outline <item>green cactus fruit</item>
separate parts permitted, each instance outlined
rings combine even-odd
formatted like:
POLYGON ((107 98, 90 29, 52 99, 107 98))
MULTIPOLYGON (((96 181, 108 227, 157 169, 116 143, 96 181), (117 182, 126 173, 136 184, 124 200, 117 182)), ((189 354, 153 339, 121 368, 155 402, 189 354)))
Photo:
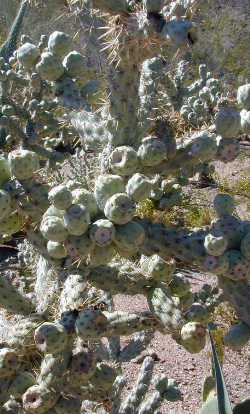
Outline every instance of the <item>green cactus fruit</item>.
POLYGON ((205 347, 206 343, 206 331, 205 327, 201 324, 197 322, 189 322, 183 326, 181 330, 181 343, 187 351, 193 354, 194 353, 199 353, 205 347))
POLYGON ((212 234, 217 237, 224 236, 226 239, 228 244, 228 248, 238 248, 245 234, 244 226, 243 225, 241 221, 235 217, 230 215, 228 215, 223 217, 216 220, 212 221, 211 226, 211 231, 210 229, 211 234, 212 234))
POLYGON ((97 204, 100 209, 103 210, 108 199, 115 194, 125 192, 125 186, 123 180, 120 176, 116 175, 100 175, 102 176, 98 176, 96 180, 94 193, 97 204))
POLYGON ((48 194, 49 186, 46 185, 38 182, 32 179, 30 183, 30 181, 26 182, 28 181, 22 183, 24 189, 28 197, 30 202, 36 206, 39 206, 41 211, 42 211, 46 210, 49 206, 48 198, 48 194))
POLYGON ((3 186, 6 182, 10 180, 11 176, 10 168, 9 164, 7 160, 4 156, 0 156, 0 186, 3 186))
POLYGON ((114 223, 121 225, 126 224, 133 219, 136 211, 136 206, 132 199, 125 193, 117 193, 109 198, 105 204, 104 213, 107 218, 114 223))
POLYGON ((67 333, 62 325, 58 323, 45 322, 36 329, 34 335, 34 339, 37 349, 44 353, 58 353, 64 350, 66 346, 68 341, 68 337, 67 333))
POLYGON ((8 158, 9 163, 11 172, 12 175, 19 180, 27 180, 33 177, 33 175, 40 167, 39 163, 39 159, 36 153, 32 151, 22 149, 18 149, 10 152, 8 158))
POLYGON ((164 260, 159 256, 156 254, 145 260, 145 264, 142 263, 142 269, 144 270, 155 280, 163 281, 164 282, 169 283, 172 278, 174 273, 176 269, 176 263, 174 259, 164 260))
POLYGON ((204 324, 208 322, 209 320, 209 312, 206 306, 202 304, 194 302, 188 310, 185 315, 185 316, 188 321, 197 322, 204 324))
POLYGON ((75 258, 87 258, 87 256, 93 251, 94 245, 94 241, 89 238, 88 234, 84 234, 80 236, 69 236, 66 240, 64 244, 67 252, 70 257, 75 258))
POLYGON ((130 255, 134 255, 139 250, 140 246, 144 243, 145 237, 145 233, 144 229, 140 224, 135 221, 132 221, 124 225, 120 225, 116 226, 116 230, 114 238, 114 243, 119 251, 126 252, 130 255))
POLYGON ((8 391, 10 395, 11 395, 15 398, 16 398, 20 399, 26 390, 33 385, 35 385, 36 380, 35 379, 35 378, 31 373, 27 372, 23 372, 19 374, 18 374, 11 384, 8 391))
POLYGON ((223 137, 224 138, 235 138, 239 134, 241 127, 241 120, 239 112, 232 108, 230 108, 226 107, 226 108, 219 109, 221 110, 216 114, 215 118, 215 122, 216 130, 217 134, 223 137))
POLYGON ((242 254, 246 259, 250 261, 250 233, 247 233, 245 237, 242 239, 241 244, 241 252, 242 254))
POLYGON ((103 265, 110 263, 117 253, 114 244, 110 244, 104 247, 95 246, 94 250, 90 253, 89 260, 89 266, 91 267, 95 267, 103 265))
POLYGON ((115 227, 113 223, 111 221, 103 219, 100 219, 93 223, 90 228, 89 235, 96 245, 100 247, 104 247, 110 244, 111 244, 114 239, 115 233, 115 227))
POLYGON ((213 203, 214 208, 218 217, 229 216, 227 215, 232 215, 235 209, 235 205, 234 198, 228 194, 227 194, 220 193, 215 196, 213 203))
POLYGON ((11 377, 15 375, 19 368, 19 362, 17 354, 15 350, 8 348, 1 348, 0 351, 0 378, 6 378, 11 377))
POLYGON ((0 221, 4 219, 11 211, 11 198, 9 194, 5 191, 1 189, 0 190, 0 221))
POLYGON ((147 177, 141 174, 137 173, 136 172, 129 180, 126 187, 126 191, 129 196, 136 202, 138 202, 147 199, 150 195, 151 192, 153 188, 153 185, 147 177))
POLYGON ((78 188, 78 187, 72 190, 72 203, 75 204, 81 204, 85 206, 88 210, 90 214, 91 219, 94 219, 97 215, 99 210, 93 192, 91 192, 83 188, 78 188))
POLYGON ((65 210, 71 206, 72 202, 72 195, 69 189, 64 185, 58 185, 50 190, 48 197, 49 200, 54 206, 55 207, 60 210, 65 210))
POLYGON ((14 212, 12 213, 1 221, 0 222, 0 234, 5 235, 10 235, 14 234, 18 232, 23 228, 23 223, 24 225, 22 218, 19 214, 18 212, 14 212))
POLYGON ((183 324, 184 323, 182 317, 181 313, 177 306, 176 306, 169 293, 166 289, 159 288, 155 288, 150 290, 148 297, 149 308, 156 316, 161 322, 163 326, 163 330, 166 332, 174 332, 178 331, 183 324))
POLYGON ((225 254, 229 261, 229 270, 228 270, 226 275, 225 276, 231 279, 236 281, 241 280, 250 280, 250 262, 242 256, 241 252, 237 250, 228 250, 225 254))
POLYGON ((244 109, 240 112, 241 120, 241 126, 242 132, 248 135, 250 134, 250 110, 248 111, 244 109))
POLYGON ((86 59, 85 57, 76 51, 72 51, 66 56, 65 57, 63 61, 63 65, 66 70, 68 75, 72 78, 74 78, 88 81, 89 79, 89 72, 86 59))
POLYGON ((186 277, 180 273, 178 273, 174 275, 173 276, 168 286, 169 286, 170 291, 172 296, 182 297, 189 293, 189 292, 191 289, 190 283, 186 277))
POLYGON ((167 150, 166 146, 163 141, 162 141, 156 137, 151 137, 151 136, 143 139, 141 144, 138 150, 137 154, 141 164, 144 166, 150 166, 148 167, 154 166, 160 164, 163 160, 167 158, 167 150))
POLYGON ((250 84, 246 84, 239 87, 237 93, 237 100, 239 105, 243 108, 249 111, 250 109, 250 84))
POLYGON ((56 81, 60 79, 63 75, 64 73, 64 69, 62 64, 58 58, 56 56, 49 52, 43 52, 39 61, 36 65, 36 71, 38 72, 40 76, 43 80, 51 81, 56 81))
POLYGON ((69 369, 70 371, 70 375, 69 380, 74 382, 74 384, 76 384, 81 385, 81 383, 87 380, 91 377, 92 377, 95 371, 96 367, 96 357, 94 352, 90 350, 86 349, 77 352, 73 354, 69 369))
POLYGON ((49 240, 47 244, 47 249, 49 256, 55 259, 62 259, 66 257, 67 256, 67 252, 63 244, 58 242, 56 242, 49 240))
POLYGON ((87 309, 81 312, 80 312, 76 321, 76 332, 78 336, 85 339, 90 338, 97 338, 101 336, 106 332, 108 325, 108 320, 106 316, 99 310, 93 310, 87 309))
POLYGON ((217 256, 219 257, 209 255, 204 259, 203 266, 206 271, 219 275, 223 275, 222 276, 226 275, 229 270, 230 265, 228 255, 227 257, 226 253, 221 256, 217 256))
POLYGON ((194 166, 195 159, 199 160, 199 163, 214 159, 214 158, 218 151, 216 137, 210 133, 206 130, 200 132, 194 133, 190 138, 190 140, 187 140, 183 147, 183 162, 185 163, 187 162, 190 167, 194 166), (188 159, 190 156, 190 163, 188 163, 188 159))
POLYGON ((225 251, 227 247, 227 241, 225 237, 224 236, 216 237, 211 234, 207 234, 204 241, 204 246, 208 254, 214 256, 221 256, 225 251))
POLYGON ((23 395, 22 400, 23 406, 25 413, 30 414, 36 413, 37 414, 46 414, 49 409, 53 407, 58 400, 59 396, 54 389, 49 389, 42 385, 32 385, 23 395))
POLYGON ((235 350, 240 349, 241 349, 249 342, 250 338, 250 327, 243 322, 238 323, 238 324, 231 326, 227 334, 225 335, 224 340, 224 344, 229 347, 235 350))
POLYGON ((89 212, 85 206, 80 204, 75 204, 70 206, 66 211, 64 215, 64 225, 67 230, 68 230, 69 234, 76 236, 80 236, 84 234, 88 229, 89 225, 91 221, 89 212))
POLYGON ((71 37, 63 32, 55 31, 49 36, 48 43, 48 48, 51 53, 59 57, 60 58, 64 57, 70 50, 71 44, 71 37))
POLYGON ((33 68, 38 60, 38 59, 40 55, 40 51, 38 47, 30 43, 25 43, 17 49, 16 54, 18 62, 22 64, 24 68, 29 70, 33 68))
POLYGON ((60 218, 55 216, 46 216, 45 218, 44 216, 40 225, 40 230, 45 239, 56 242, 63 242, 67 239, 68 233, 68 232, 64 225, 64 221, 60 218))
POLYGON ((117 174, 121 176, 127 176, 131 175, 135 173, 138 167, 138 159, 136 151, 131 147, 127 146, 121 146, 116 148, 112 151, 112 152, 109 158, 109 164, 111 169, 114 174, 117 174))

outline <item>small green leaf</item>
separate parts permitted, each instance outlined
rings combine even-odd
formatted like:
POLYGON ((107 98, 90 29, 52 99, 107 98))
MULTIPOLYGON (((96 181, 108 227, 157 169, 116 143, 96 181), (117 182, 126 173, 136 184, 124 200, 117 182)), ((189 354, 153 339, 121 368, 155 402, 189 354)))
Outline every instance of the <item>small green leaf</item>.
POLYGON ((216 350, 215 346, 210 330, 209 325, 208 327, 209 335, 212 351, 213 359, 213 363, 215 375, 216 383, 217 394, 218 408, 218 414, 233 414, 233 413, 229 398, 222 370, 216 350))

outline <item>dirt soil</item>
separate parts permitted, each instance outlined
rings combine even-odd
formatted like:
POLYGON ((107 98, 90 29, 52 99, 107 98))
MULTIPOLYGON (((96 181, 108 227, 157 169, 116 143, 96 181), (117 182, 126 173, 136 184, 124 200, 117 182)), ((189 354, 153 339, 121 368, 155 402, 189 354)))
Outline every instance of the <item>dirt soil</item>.
MULTIPOLYGON (((183 401, 172 403, 165 402, 161 408, 161 414, 168 414, 170 409, 175 409, 177 414, 197 414, 201 404, 202 388, 203 380, 211 371, 211 356, 208 344, 205 349, 199 354, 191 354, 186 351, 169 336, 158 333, 157 332, 151 344, 151 348, 157 355, 157 360, 155 366, 155 374, 166 374, 169 378, 173 378, 177 381, 183 396, 183 401)), ((223 369, 227 386, 232 404, 238 403, 250 395, 250 345, 242 350, 236 352, 226 349, 223 369)), ((143 296, 132 297, 119 295, 115 298, 117 307, 125 311, 141 311, 147 309, 147 305, 143 296)), ((127 392, 132 388, 137 376, 140 364, 131 362, 124 364, 125 373, 128 383, 127 392)), ((204 282, 209 282, 208 278, 204 277, 204 282)))

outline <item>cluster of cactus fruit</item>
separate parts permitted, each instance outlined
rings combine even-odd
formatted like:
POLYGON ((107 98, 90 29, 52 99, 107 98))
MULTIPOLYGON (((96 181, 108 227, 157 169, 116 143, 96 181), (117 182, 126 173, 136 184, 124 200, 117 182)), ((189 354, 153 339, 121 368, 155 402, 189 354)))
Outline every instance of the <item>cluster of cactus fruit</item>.
POLYGON ((203 130, 177 143, 165 120, 152 120, 152 101, 157 103, 158 77, 150 76, 161 60, 154 57, 159 43, 169 42, 176 48, 183 47, 192 40, 193 24, 185 16, 187 11, 182 2, 172 2, 164 17, 161 11, 165 1, 148 1, 139 2, 95 0, 89 6, 101 10, 100 17, 106 23, 108 50, 113 56, 115 65, 107 64, 107 86, 110 92, 109 110, 97 115, 91 109, 96 91, 89 83, 97 76, 85 56, 71 49, 71 39, 65 33, 56 31, 48 37, 42 36, 37 46, 25 35, 8 61, 0 59, 0 123, 5 135, 0 163, 0 234, 3 242, 21 231, 28 243, 28 257, 23 257, 25 265, 30 259, 30 249, 34 250, 38 259, 36 274, 18 287, 3 273, 0 279, 0 304, 7 313, 6 324, 1 332, 0 363, 1 413, 31 414, 140 413, 158 413, 163 400, 174 401, 181 397, 177 384, 164 376, 152 379, 153 359, 147 356, 144 360, 135 387, 127 398, 123 398, 124 380, 120 373, 121 363, 139 356, 150 342, 155 331, 170 335, 189 352, 198 354, 206 345, 206 324, 211 320, 214 308, 223 300, 229 301, 237 312, 240 323, 231 328, 225 339, 226 345, 236 348, 244 346, 250 338, 250 223, 236 218, 234 200, 228 195, 218 194, 213 202, 217 217, 206 229, 175 229, 138 217, 138 206, 143 200, 152 199, 160 210, 168 210, 180 201, 182 188, 202 164, 215 160, 231 163, 239 153, 238 134, 250 132, 250 84, 242 85, 237 92, 237 108, 225 99, 218 99, 217 81, 208 74, 204 66, 199 67, 201 79, 189 88, 190 94, 197 93, 206 105, 208 97, 218 106, 213 131, 203 130), (84 144, 94 141, 99 130, 101 147, 95 154, 101 165, 101 172, 85 185, 78 181, 65 179, 60 183, 49 185, 44 178, 49 167, 61 168, 78 129, 84 144), (205 285, 194 294, 186 273, 177 269, 180 263, 217 276, 220 290, 205 285), (129 295, 143 294, 146 298, 149 310, 142 312, 125 312, 114 309, 113 298, 118 293, 129 295), (128 345, 122 348, 119 337, 133 335, 128 345), (148 389, 153 383, 154 393, 146 397, 148 389), (116 43, 109 43, 110 36, 115 36, 116 43), (32 369, 32 361, 36 363, 36 369, 32 369))

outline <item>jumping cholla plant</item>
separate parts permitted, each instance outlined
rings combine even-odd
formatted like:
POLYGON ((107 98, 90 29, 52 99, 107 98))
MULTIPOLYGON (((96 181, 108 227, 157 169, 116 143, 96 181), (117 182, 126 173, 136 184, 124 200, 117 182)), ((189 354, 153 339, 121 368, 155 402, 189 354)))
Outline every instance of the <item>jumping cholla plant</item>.
POLYGON ((135 387, 127 398, 123 398, 124 382, 120 363, 147 355, 147 348, 155 331, 170 335, 189 352, 198 354, 206 345, 206 326, 216 305, 225 299, 236 309, 240 324, 231 327, 225 339, 226 344, 235 348, 244 346, 250 338, 249 282, 250 278, 250 223, 236 218, 234 201, 229 195, 219 194, 215 197, 214 206, 217 217, 209 227, 192 230, 169 228, 138 216, 139 203, 152 198, 161 210, 168 209, 176 203, 182 187, 200 164, 216 160, 227 162, 234 160, 239 152, 238 134, 242 131, 250 133, 250 84, 243 85, 238 90, 236 108, 226 100, 220 100, 215 118, 215 131, 202 129, 191 137, 184 137, 178 144, 165 119, 152 121, 152 107, 150 101, 156 101, 157 79, 149 79, 141 68, 145 66, 145 61, 159 56, 162 45, 168 48, 169 55, 179 49, 185 51, 195 40, 195 27, 187 17, 189 2, 172 2, 166 19, 161 12, 164 1, 93 0, 76 5, 79 19, 83 19, 87 12, 104 23, 101 39, 106 57, 105 71, 109 100, 102 110, 95 113, 90 109, 99 95, 92 82, 97 78, 96 68, 90 65, 87 57, 74 50, 69 35, 56 31, 47 38, 44 34, 36 46, 28 36, 22 36, 20 45, 10 56, 1 58, 0 82, 1 126, 7 133, 0 161, 0 233, 4 241, 20 232, 25 239, 20 248, 20 265, 29 267, 31 261, 37 261, 36 272, 21 280, 19 284, 3 271, 0 281, 0 299, 4 322, 1 331, 0 365, 1 413, 53 414, 80 413, 158 413, 163 400, 176 401, 181 397, 176 382, 164 375, 152 379, 154 360, 149 356, 145 356, 135 387), (83 177, 92 166, 94 173, 80 182, 75 179, 67 180, 64 168, 76 159, 69 153, 78 132, 80 136, 86 162, 83 177), (114 310, 113 297, 119 293, 130 295, 143 294, 147 300, 149 311, 127 312, 114 310), (194 295, 184 269, 191 267, 218 276, 218 290, 205 285, 194 295), (53 170, 61 171, 60 181, 53 185, 53 170), (131 335, 130 342, 123 348, 119 337, 131 335), (87 157, 90 146, 94 152, 90 161, 87 157), (154 389, 150 396, 146 393, 152 384, 154 389), (52 176, 52 184, 48 184, 48 175, 52 176))

